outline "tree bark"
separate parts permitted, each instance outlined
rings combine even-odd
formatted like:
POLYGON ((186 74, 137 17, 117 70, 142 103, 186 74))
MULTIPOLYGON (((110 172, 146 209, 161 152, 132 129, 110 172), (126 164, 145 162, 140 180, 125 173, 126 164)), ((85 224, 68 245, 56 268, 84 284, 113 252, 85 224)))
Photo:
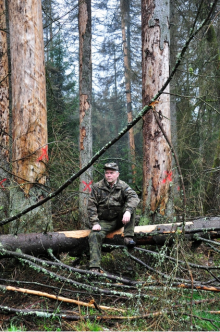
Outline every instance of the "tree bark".
MULTIPOLYGON (((158 100, 158 102, 153 105, 153 109, 144 116, 143 121, 143 156, 144 160, 143 165, 143 213, 154 223, 158 223, 158 221, 167 220, 172 213, 172 206, 170 196, 170 183, 172 182, 171 157, 171 151, 159 127, 154 115, 154 111, 157 112, 160 122, 164 129, 170 141, 171 138, 170 111, 170 106, 169 85, 165 91, 168 94, 162 94, 158 100)), ((142 81, 143 93, 143 105, 149 104, 150 100, 162 87, 169 76, 169 1, 165 0, 142 0, 142 65, 143 77, 142 81)))
MULTIPOLYGON (((46 84, 45 77, 43 36, 41 2, 36 0, 23 0, 19 1, 9 0, 10 50, 11 48, 11 65, 12 99, 12 160, 14 179, 14 184, 11 190, 11 214, 13 215, 36 202, 44 198, 46 195, 45 185, 47 185, 47 178, 46 165, 48 161, 47 128, 46 93, 46 84)), ((50 204, 44 206, 39 208, 15 222, 11 224, 11 232, 16 233, 21 233, 33 231, 38 232, 48 230, 52 230, 52 222, 50 204)))
MULTIPOLYGON (((127 117, 128 123, 131 123, 133 119, 132 112, 132 108, 131 87, 131 81, 130 77, 131 73, 131 67, 129 55, 130 55, 130 50, 129 50, 126 36, 125 25, 126 27, 125 20, 125 14, 129 15, 129 9, 130 11, 129 4, 130 6, 129 0, 120 0, 121 14, 121 22, 122 34, 123 52, 124 58, 125 80, 126 93, 127 111, 127 117)), ((130 158, 132 162, 132 182, 135 183, 135 176, 136 172, 135 167, 135 148, 134 131, 133 126, 129 131, 129 150, 130 158)))
MULTIPOLYGON (((3 248, 14 251, 17 249, 21 249, 23 253, 36 255, 47 254, 47 249, 52 249, 54 253, 68 252, 73 256, 81 256, 83 252, 88 251, 88 236, 91 230, 81 230, 77 231, 69 231, 53 232, 45 234, 38 233, 11 235, 0 235, 0 243, 3 248)), ((175 223, 173 224, 165 224, 141 226, 135 227, 135 238, 138 245, 162 245, 166 242, 171 245, 175 236, 182 233, 182 223, 175 223)), ((220 217, 214 217, 209 219, 203 218, 190 222, 186 222, 184 240, 195 240, 195 234, 204 238, 216 238, 220 237, 220 217)), ((123 245, 123 228, 109 234, 108 234, 104 242, 108 244, 123 245)))
POLYGON ((8 218, 9 204, 9 190, 6 188, 9 183, 9 176, 7 172, 9 166, 8 161, 9 163, 9 78, 8 55, 7 35, 6 30, 6 13, 5 0, 0 0, 0 161, 0 219, 8 218))
MULTIPOLYGON (((80 140, 79 144, 80 156, 80 168, 83 168, 89 161, 92 157, 92 128, 91 123, 92 101, 92 71, 91 48, 91 0, 79 0, 79 60, 80 64, 79 73, 80 117, 80 140)), ((79 228, 83 228, 87 222, 88 217, 87 213, 88 197, 91 190, 92 176, 92 167, 80 176, 79 193, 79 228)))

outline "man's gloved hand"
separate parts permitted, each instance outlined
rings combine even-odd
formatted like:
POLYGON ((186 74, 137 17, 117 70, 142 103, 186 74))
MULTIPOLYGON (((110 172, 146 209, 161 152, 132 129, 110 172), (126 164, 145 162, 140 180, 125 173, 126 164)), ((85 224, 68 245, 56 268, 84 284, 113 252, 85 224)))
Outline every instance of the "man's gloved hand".
POLYGON ((92 228, 92 230, 96 231, 100 231, 101 230, 101 226, 99 224, 95 224, 92 228))
POLYGON ((122 221, 122 222, 125 226, 130 220, 131 218, 131 213, 128 211, 126 211, 123 216, 122 221))

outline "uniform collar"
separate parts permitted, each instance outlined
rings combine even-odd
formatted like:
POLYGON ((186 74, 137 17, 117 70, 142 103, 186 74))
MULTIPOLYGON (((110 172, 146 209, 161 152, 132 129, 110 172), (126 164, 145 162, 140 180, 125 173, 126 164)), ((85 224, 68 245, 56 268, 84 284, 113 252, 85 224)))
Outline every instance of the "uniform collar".
POLYGON ((107 187, 108 188, 110 189, 118 186, 120 180, 119 179, 118 177, 117 179, 113 186, 110 186, 108 182, 107 182, 105 178, 103 179, 104 183, 107 187))

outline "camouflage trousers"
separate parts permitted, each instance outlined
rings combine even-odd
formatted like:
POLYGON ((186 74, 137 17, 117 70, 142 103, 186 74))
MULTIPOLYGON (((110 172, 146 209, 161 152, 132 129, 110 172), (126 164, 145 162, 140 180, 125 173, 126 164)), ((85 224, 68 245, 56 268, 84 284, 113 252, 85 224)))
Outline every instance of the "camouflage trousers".
POLYGON ((123 218, 118 219, 118 218, 111 221, 100 220, 99 223, 101 227, 101 231, 91 231, 90 235, 89 236, 90 258, 90 262, 89 267, 92 268, 100 268, 102 243, 107 234, 111 232, 121 228, 122 227, 124 227, 124 236, 129 236, 133 237, 134 236, 135 214, 134 212, 131 216, 131 218, 130 222, 125 225, 124 226, 121 220, 123 218))

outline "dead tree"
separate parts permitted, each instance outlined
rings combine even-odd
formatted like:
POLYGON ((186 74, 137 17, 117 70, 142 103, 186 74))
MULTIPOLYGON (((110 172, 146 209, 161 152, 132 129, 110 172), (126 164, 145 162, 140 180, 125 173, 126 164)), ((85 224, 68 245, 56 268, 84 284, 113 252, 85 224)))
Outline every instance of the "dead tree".
MULTIPOLYGON (((155 103, 152 103, 152 110, 145 115, 143 119, 143 138, 144 142, 143 169, 143 212, 153 223, 164 220, 171 216, 172 212, 172 203, 170 199, 170 183, 172 182, 171 153, 169 146, 160 128, 161 125, 170 141, 171 136, 170 113, 170 99, 169 94, 162 94, 155 103)), ((143 105, 149 104, 156 92, 160 90, 169 76, 169 28, 168 24, 169 20, 169 1, 165 0, 142 0, 142 69, 143 73, 142 86, 142 94, 143 105)), ((166 86, 165 92, 169 93, 169 86, 166 86)))
MULTIPOLYGON (((129 13, 130 7, 130 0, 128 1, 120 0, 121 16, 121 24, 122 34, 123 50, 124 60, 125 82, 126 93, 127 113, 127 117, 128 123, 131 123, 133 119, 132 112, 132 107, 131 86, 131 71, 130 50, 127 40, 126 35, 126 21, 125 16, 127 16, 127 24, 128 22, 129 13)), ((134 131, 133 126, 129 131, 129 153, 131 158, 132 164, 132 169, 133 183, 135 183, 135 148, 134 131)), ((128 23, 127 25, 127 30, 128 28, 128 23)))
MULTIPOLYGON (((16 2, 18 1, 8 0, 9 10, 10 42, 11 62, 12 104, 12 133, 13 137, 12 148, 12 169, 14 177, 11 192, 11 216, 41 200, 47 195, 48 191, 45 186, 47 185, 47 176, 46 165, 48 161, 47 128, 46 91, 42 18, 41 1, 31 0, 16 2)), ((16 233, 21 233, 39 231, 52 230, 52 222, 50 206, 49 203, 36 209, 30 213, 17 220, 11 224, 11 232, 16 233)))
MULTIPOLYGON (((80 168, 82 168, 88 163, 92 156, 92 131, 91 127, 92 95, 92 72, 91 49, 91 0, 79 0, 79 60, 80 64, 79 69, 79 87, 80 109, 80 137, 79 141, 80 161, 80 168)), ((92 178, 92 169, 90 168, 80 176, 79 195, 79 218, 80 228, 82 228, 87 219, 87 212, 88 196, 91 190, 92 178)))

